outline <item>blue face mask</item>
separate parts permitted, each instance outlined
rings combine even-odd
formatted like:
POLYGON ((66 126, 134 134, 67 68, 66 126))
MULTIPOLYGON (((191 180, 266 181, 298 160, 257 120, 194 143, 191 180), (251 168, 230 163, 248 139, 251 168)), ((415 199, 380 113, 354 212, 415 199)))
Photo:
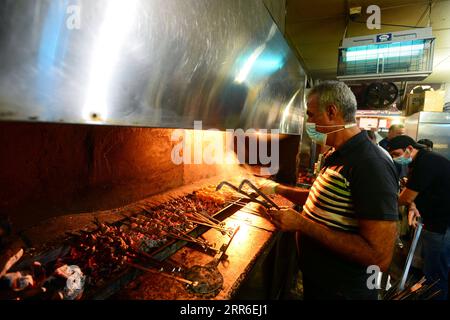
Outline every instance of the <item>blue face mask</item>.
POLYGON ((412 162, 412 158, 410 157, 406 158, 405 155, 405 154, 410 154, 409 150, 406 150, 404 154, 404 155, 403 155, 399 157, 393 158, 394 159, 392 160, 401 165, 408 165, 412 162))
POLYGON ((315 142, 320 145, 326 145, 327 135, 333 133, 344 130, 345 129, 356 126, 356 123, 354 123, 343 125, 336 125, 326 126, 316 125, 315 123, 307 122, 306 121, 306 126, 305 126, 308 136, 315 142), (317 131, 316 128, 318 127, 345 127, 340 129, 339 129, 326 133, 322 133, 317 131))

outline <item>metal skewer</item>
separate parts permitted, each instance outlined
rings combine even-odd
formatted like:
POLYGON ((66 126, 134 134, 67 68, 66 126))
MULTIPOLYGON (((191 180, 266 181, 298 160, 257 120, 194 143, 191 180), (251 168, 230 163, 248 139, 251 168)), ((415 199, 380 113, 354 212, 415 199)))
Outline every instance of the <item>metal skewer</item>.
POLYGON ((213 221, 218 224, 222 224, 223 222, 205 213, 203 212, 205 211, 201 211, 197 213, 203 216, 212 221, 213 221))
POLYGON ((199 225, 207 226, 218 230, 221 231, 225 232, 230 233, 230 229, 218 226, 219 225, 215 225, 200 221, 191 219, 189 219, 190 222, 195 223, 199 225))
POLYGON ((250 222, 243 220, 240 219, 232 216, 233 217, 229 217, 229 219, 233 219, 234 220, 239 221, 239 223, 242 223, 248 225, 248 226, 256 228, 262 230, 273 233, 275 231, 263 227, 257 226, 253 224, 250 222))
POLYGON ((204 223, 211 224, 218 227, 222 227, 224 223, 222 222, 215 222, 219 220, 213 219, 215 220, 209 219, 204 215, 201 214, 197 212, 189 212, 188 214, 194 218, 204 222, 204 223))
POLYGON ((198 282, 196 281, 192 281, 182 278, 178 276, 172 275, 152 269, 148 268, 132 263, 129 263, 127 264, 137 269, 143 270, 144 271, 153 273, 157 274, 162 275, 169 278, 185 283, 194 287, 198 285, 198 282))

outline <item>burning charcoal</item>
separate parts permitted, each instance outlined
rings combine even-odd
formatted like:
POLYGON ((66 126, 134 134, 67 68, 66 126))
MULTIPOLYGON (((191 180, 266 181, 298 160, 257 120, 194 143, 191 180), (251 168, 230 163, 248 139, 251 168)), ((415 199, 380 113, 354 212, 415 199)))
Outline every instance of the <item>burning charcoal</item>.
POLYGON ((75 300, 80 299, 84 289, 86 278, 79 266, 75 265, 64 265, 55 270, 54 276, 63 279, 65 282, 63 288, 59 288, 58 295, 59 297, 65 300, 75 300))
POLYGON ((9 286, 12 290, 17 291, 21 291, 33 286, 34 282, 32 275, 20 272, 12 272, 14 273, 9 273, 5 274, 3 278, 4 278, 9 282, 9 286))

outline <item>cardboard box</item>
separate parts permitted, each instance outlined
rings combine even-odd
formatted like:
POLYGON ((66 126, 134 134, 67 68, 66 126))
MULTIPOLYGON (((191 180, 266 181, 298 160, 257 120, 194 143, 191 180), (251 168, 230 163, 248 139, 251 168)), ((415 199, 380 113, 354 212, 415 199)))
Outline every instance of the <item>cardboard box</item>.
POLYGON ((422 93, 408 94, 407 102, 406 115, 408 116, 420 111, 422 111, 420 109, 424 106, 425 96, 425 92, 422 93))
POLYGON ((407 102, 406 115, 408 116, 421 111, 430 111, 441 112, 443 111, 445 91, 441 90, 437 91, 426 91, 422 93, 410 94, 408 95, 407 102))
POLYGON ((439 91, 429 91, 425 92, 425 101, 423 111, 428 111, 441 112, 443 111, 444 103, 445 91, 441 90, 437 90, 439 91))

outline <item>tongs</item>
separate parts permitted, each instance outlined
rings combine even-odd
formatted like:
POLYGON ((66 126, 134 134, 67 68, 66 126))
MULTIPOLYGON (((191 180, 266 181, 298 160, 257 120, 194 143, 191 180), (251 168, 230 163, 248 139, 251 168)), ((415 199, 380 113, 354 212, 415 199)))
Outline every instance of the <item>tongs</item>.
POLYGON ((237 187, 227 181, 223 181, 217 185, 216 190, 217 191, 219 190, 225 185, 231 188, 237 192, 245 196, 249 201, 257 203, 269 209, 273 207, 277 209, 278 210, 281 208, 265 194, 262 192, 254 185, 249 181, 250 180, 245 179, 240 183, 239 187, 237 187), (259 200, 252 194, 248 193, 243 190, 243 185, 247 185, 252 189, 260 196, 266 201, 264 201, 259 200))

